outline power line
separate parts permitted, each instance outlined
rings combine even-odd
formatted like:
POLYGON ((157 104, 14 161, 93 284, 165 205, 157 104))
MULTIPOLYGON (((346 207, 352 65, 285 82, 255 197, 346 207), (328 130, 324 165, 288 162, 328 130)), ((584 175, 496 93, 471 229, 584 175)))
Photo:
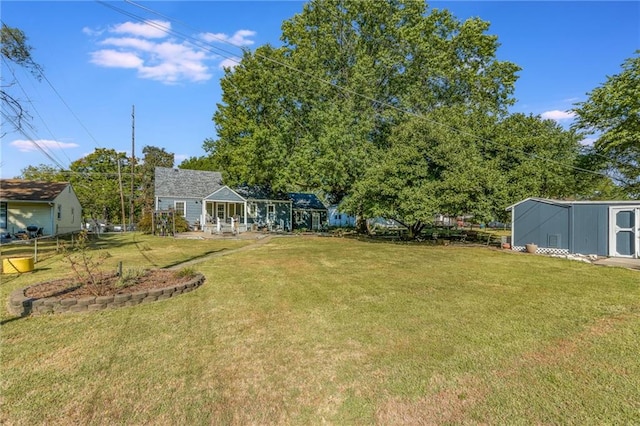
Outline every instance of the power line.
MULTIPOLYGON (((167 34, 176 36, 196 47, 209 52, 217 54, 225 58, 232 60, 237 63, 240 63, 235 53, 229 51, 215 46, 191 36, 172 29, 157 22, 149 20, 104 1, 100 0, 96 0, 96 2, 121 14, 125 15, 146 25, 162 31, 167 34)), ((132 2, 131 4, 146 10, 147 9, 132 2)), ((156 12, 155 13, 159 16, 163 17, 164 16, 156 12)), ((153 12, 150 8, 149 11, 153 12)))
POLYGON ((2 115, 5 120, 9 122, 43 154, 56 165, 59 169, 64 170, 65 168, 59 161, 59 160, 55 158, 48 152, 38 143, 34 139, 33 137, 27 134, 24 128, 19 127, 14 118, 9 116, 3 111, 2 115))
MULTIPOLYGON (((278 65, 316 81, 334 88, 340 91, 360 98, 369 101, 382 107, 415 117, 419 119, 439 126, 445 129, 458 134, 472 137, 477 139, 478 141, 497 145, 496 141, 489 139, 479 137, 473 133, 461 130, 427 117, 422 114, 403 108, 358 92, 352 89, 346 88, 334 82, 319 77, 309 72, 302 70, 278 60, 255 52, 255 56, 278 65)), ((520 153, 531 158, 556 164, 562 167, 572 169, 579 172, 592 174, 627 183, 625 180, 610 176, 605 173, 582 168, 556 160, 514 148, 514 147, 501 145, 501 147, 511 151, 520 153)), ((202 32, 175 19, 162 14, 150 8, 141 5, 129 0, 125 0, 125 2, 146 11, 173 22, 183 25, 192 30, 202 32)), ((123 11, 127 16, 131 16, 148 25, 158 28, 156 24, 152 22, 125 11, 123 11)), ((239 49, 244 52, 248 50, 245 47, 237 45, 225 39, 214 37, 219 41, 239 49)), ((168 29, 160 25, 160 29, 164 28, 166 32, 188 38, 193 38, 168 29)), ((229 58, 239 63, 235 58, 229 58)), ((200 46, 201 42, 195 45, 200 46)), ((211 48, 222 50, 218 48, 213 47, 211 48)))
MULTIPOLYGON (((35 104, 30 98, 28 94, 17 77, 14 69, 10 62, 6 58, 2 57, 3 60, 13 76, 14 80, 18 85, 27 99, 28 104, 30 105, 30 109, 32 109, 40 119, 47 130, 52 137, 55 142, 58 146, 59 150, 64 154, 70 164, 72 162, 66 153, 64 149, 60 144, 57 137, 53 133, 44 119, 35 106, 35 104)), ((32 130, 35 130, 32 125, 29 122, 28 125, 32 130)))
MULTIPOLYGON (((50 80, 48 79, 41 66, 35 62, 31 56, 29 55, 27 63, 35 70, 36 77, 44 79, 63 104, 85 131, 94 142, 97 148, 99 146, 97 140, 71 108, 50 80)), ((30 141, 35 144, 37 148, 41 151, 59 167, 64 170, 59 161, 54 160, 49 154, 45 153, 44 149, 40 145, 35 142, 34 138, 29 137, 30 141)), ((16 43, 20 44, 20 42, 12 31, 8 32, 16 43)), ((46 122, 42 118, 38 112, 38 115, 48 129, 46 122)), ((5 22, 0 20, 3 26, 6 26, 5 22)), ((65 154, 71 163, 71 161, 65 152, 65 154)), ((19 130, 24 134, 22 129, 19 130)), ((14 121, 14 128, 16 123, 14 121)), ((18 81, 17 77, 15 81, 18 81)), ((20 87, 24 90, 20 84, 20 87)))

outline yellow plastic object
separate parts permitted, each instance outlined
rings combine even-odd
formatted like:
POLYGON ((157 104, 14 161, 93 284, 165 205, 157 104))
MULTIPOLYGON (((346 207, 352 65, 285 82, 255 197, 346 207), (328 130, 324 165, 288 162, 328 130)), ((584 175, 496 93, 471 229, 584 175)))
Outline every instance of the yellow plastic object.
POLYGON ((21 273, 33 271, 34 267, 34 257, 21 257, 19 258, 11 258, 3 259, 2 267, 4 274, 21 273))

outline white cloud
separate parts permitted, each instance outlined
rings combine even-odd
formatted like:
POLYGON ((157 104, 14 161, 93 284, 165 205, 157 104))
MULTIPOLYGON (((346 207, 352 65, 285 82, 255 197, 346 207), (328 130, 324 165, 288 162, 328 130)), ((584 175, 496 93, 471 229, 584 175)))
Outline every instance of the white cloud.
POLYGON ((232 44, 236 46, 245 46, 252 45, 256 42, 248 38, 255 36, 257 32, 250 30, 237 30, 232 36, 222 33, 204 33, 199 35, 204 41, 212 43, 216 42, 221 43, 228 43, 232 44))
MULTIPOLYGON (((220 57, 186 42, 181 42, 169 37, 167 33, 158 28, 170 29, 170 23, 163 21, 147 21, 151 24, 127 22, 116 25, 109 28, 109 36, 97 42, 103 48, 90 52, 90 62, 102 67, 132 69, 136 69, 140 78, 155 80, 168 84, 176 84, 183 81, 198 82, 206 81, 212 78, 211 62, 220 59, 220 57)), ((231 37, 223 36, 227 39, 242 44, 254 43, 246 38, 256 33, 248 30, 240 30, 231 37)), ((88 29, 82 29, 84 33, 93 35, 98 33, 88 29)), ((225 61, 225 66, 232 65, 225 61)))
POLYGON ((120 38, 115 38, 111 37, 104 40, 100 42, 100 44, 113 46, 121 48, 127 48, 149 52, 153 50, 156 44, 150 41, 137 38, 128 37, 120 38))
POLYGON ((191 157, 185 154, 176 154, 175 153, 174 158, 176 162, 181 162, 191 157))
POLYGON ((60 150, 70 148, 75 148, 79 146, 78 144, 74 143, 68 143, 51 140, 40 139, 35 141, 35 143, 30 140, 16 140, 11 142, 10 145, 16 148, 21 152, 33 152, 39 150, 36 144, 43 148, 50 150, 60 150))
POLYGON ((90 36, 100 36, 103 32, 103 30, 99 29, 94 29, 87 27, 83 27, 82 30, 83 33, 90 36))
POLYGON ((544 119, 550 119, 556 121, 561 121, 573 119, 576 115, 574 112, 557 110, 552 110, 541 113, 541 117, 544 119))
POLYGON ((110 27, 110 32, 118 34, 126 34, 148 38, 163 38, 167 36, 167 32, 171 30, 171 23, 167 21, 154 20, 150 20, 142 23, 127 22, 110 27))
POLYGON ((92 52, 90 53, 91 59, 91 63, 104 67, 119 68, 131 68, 138 69, 142 66, 144 61, 134 53, 117 51, 108 49, 92 52))
POLYGON ((220 62, 219 67, 220 69, 229 68, 233 69, 234 68, 239 64, 240 60, 240 58, 236 57, 232 58, 227 58, 220 62))

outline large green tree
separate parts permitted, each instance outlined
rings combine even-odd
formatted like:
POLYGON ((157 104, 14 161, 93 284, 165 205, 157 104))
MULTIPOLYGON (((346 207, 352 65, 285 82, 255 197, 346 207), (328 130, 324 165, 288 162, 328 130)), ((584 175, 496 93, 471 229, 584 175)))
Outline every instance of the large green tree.
POLYGON ((153 146, 145 146, 142 151, 143 155, 143 161, 138 167, 138 177, 139 181, 136 186, 139 190, 140 206, 143 212, 147 212, 153 210, 154 206, 155 178, 155 167, 173 168, 175 161, 175 157, 174 153, 167 152, 165 148, 161 148, 153 146))
POLYGON ((574 127, 588 134, 597 134, 598 138, 595 144, 595 154, 603 156, 608 159, 604 169, 610 172, 628 194, 633 197, 640 197, 640 51, 636 51, 634 56, 626 60, 622 65, 622 71, 618 74, 608 77, 606 82, 589 93, 586 101, 577 103, 574 111, 577 115, 574 127))
POLYGON ((514 64, 496 60, 497 37, 486 34, 489 24, 476 18, 461 22, 445 10, 429 10, 423 1, 387 1, 371 2, 332 0, 315 0, 306 4, 302 12, 282 25, 282 47, 262 46, 254 52, 246 52, 240 64, 226 72, 221 82, 223 96, 214 118, 218 134, 217 140, 204 146, 216 165, 222 167, 228 182, 267 185, 279 190, 321 190, 333 201, 340 201, 390 147, 390 136, 394 128, 414 116, 447 106, 459 106, 467 110, 496 116, 506 113, 518 69, 514 64))
POLYGON ((83 208, 83 214, 88 218, 103 219, 119 223, 122 215, 122 203, 120 187, 120 176, 122 182, 122 186, 125 191, 130 185, 130 174, 125 172, 130 168, 130 161, 125 154, 112 149, 97 148, 94 152, 70 164, 70 180, 75 190, 83 208), (120 163, 120 174, 118 164, 120 163))
POLYGON ((414 237, 439 214, 456 215, 473 215, 475 221, 504 220, 506 206, 527 197, 567 197, 575 191, 575 164, 579 151, 578 137, 574 132, 564 130, 553 121, 517 114, 501 119, 477 112, 470 112, 460 107, 438 109, 429 114, 410 120, 395 128, 390 139, 391 145, 374 168, 370 167, 364 177, 355 184, 352 192, 343 203, 343 210, 368 217, 381 216, 394 219, 407 227, 414 237))

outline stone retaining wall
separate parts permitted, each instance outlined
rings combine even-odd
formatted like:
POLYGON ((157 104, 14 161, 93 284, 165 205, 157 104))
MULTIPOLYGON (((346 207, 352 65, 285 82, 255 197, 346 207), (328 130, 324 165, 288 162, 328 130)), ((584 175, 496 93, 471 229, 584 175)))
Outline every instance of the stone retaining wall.
POLYGON ((29 287, 19 289, 11 293, 9 300, 9 309, 11 313, 20 316, 70 312, 83 312, 124 307, 167 299, 194 290, 204 283, 205 278, 203 274, 198 274, 188 282, 163 288, 147 290, 128 294, 120 294, 108 296, 94 296, 75 299, 71 298, 66 299, 50 298, 35 299, 26 297, 25 292, 29 287))

